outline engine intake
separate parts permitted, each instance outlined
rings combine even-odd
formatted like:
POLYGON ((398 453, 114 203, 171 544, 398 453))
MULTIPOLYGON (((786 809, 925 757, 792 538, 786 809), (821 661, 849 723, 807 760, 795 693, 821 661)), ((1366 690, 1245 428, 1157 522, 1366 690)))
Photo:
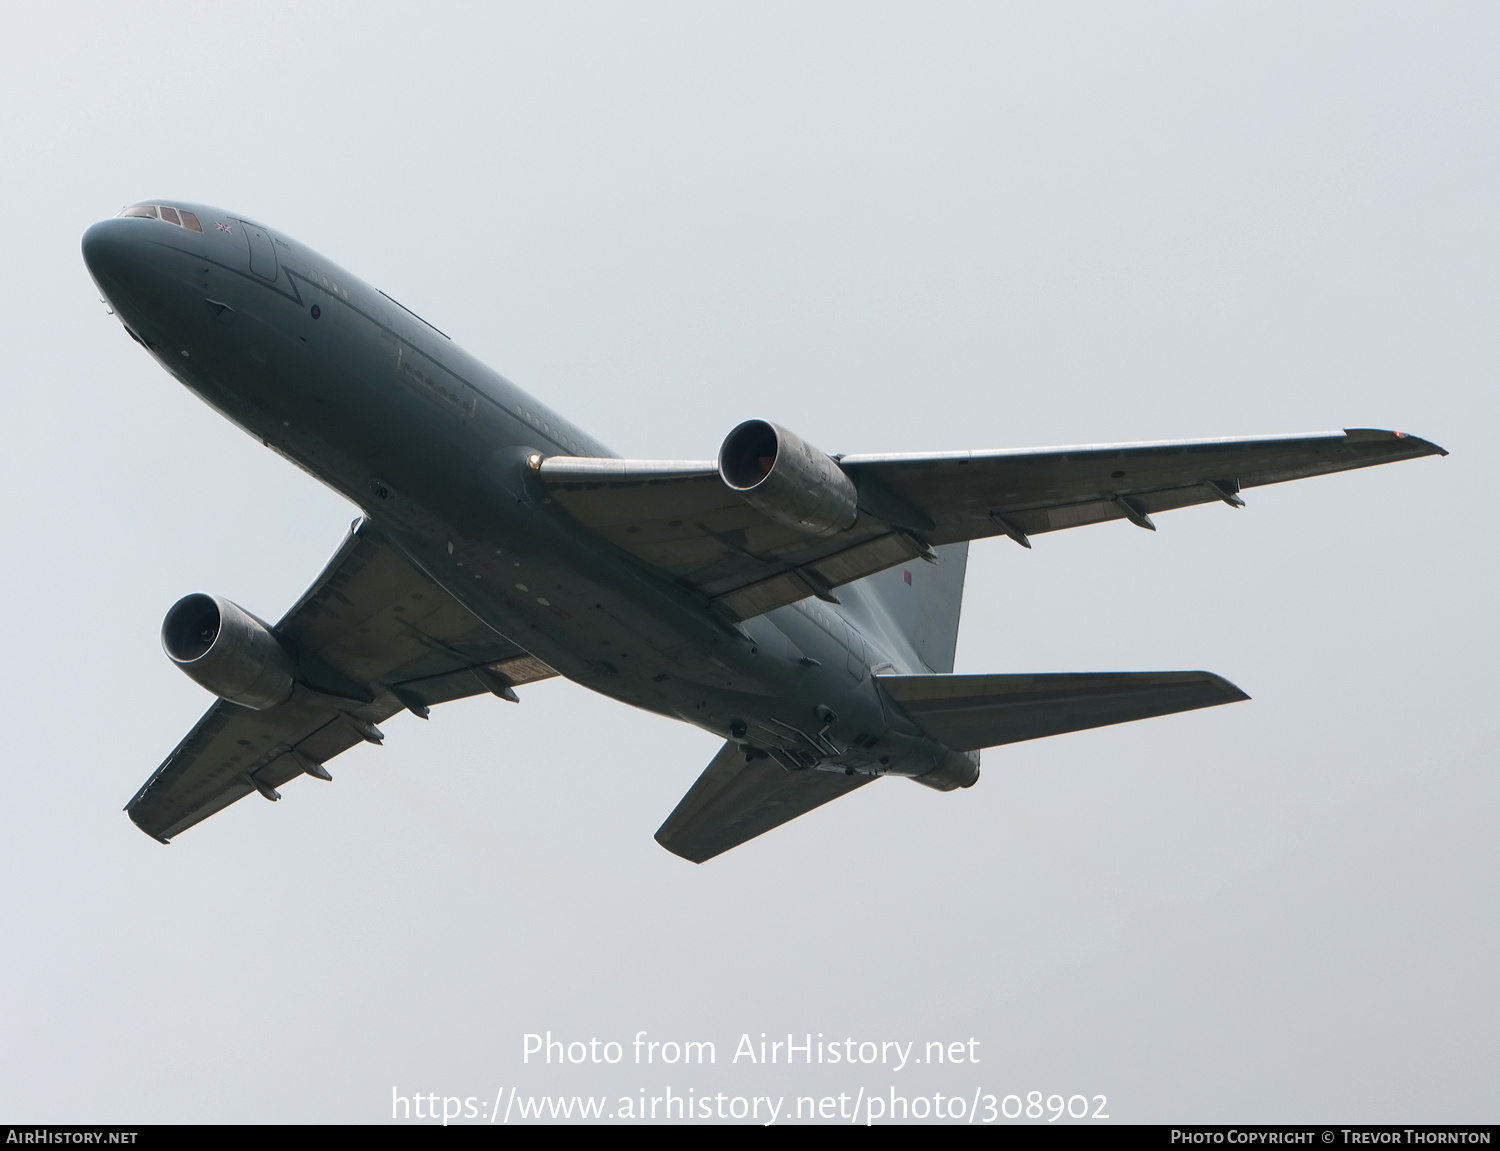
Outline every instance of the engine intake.
POLYGON ((832 458, 776 424, 757 419, 746 421, 730 431, 719 452, 718 467, 722 480, 755 508, 777 522, 815 536, 829 536, 852 527, 857 517, 857 494, 853 483, 832 458))
POLYGON ((293 662, 266 625, 230 601, 197 592, 178 601, 168 612, 162 625, 162 643, 168 657, 191 678, 218 697, 259 711, 284 703, 292 694, 296 677, 293 662))

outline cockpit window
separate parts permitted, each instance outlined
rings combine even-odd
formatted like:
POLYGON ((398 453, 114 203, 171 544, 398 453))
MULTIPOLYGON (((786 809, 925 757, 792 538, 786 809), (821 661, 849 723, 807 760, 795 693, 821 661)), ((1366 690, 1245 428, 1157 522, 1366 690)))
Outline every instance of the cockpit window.
POLYGON ((137 204, 123 209, 117 213, 117 217, 135 217, 159 219, 165 222, 202 233, 203 228, 196 214, 186 210, 179 210, 167 205, 137 204))

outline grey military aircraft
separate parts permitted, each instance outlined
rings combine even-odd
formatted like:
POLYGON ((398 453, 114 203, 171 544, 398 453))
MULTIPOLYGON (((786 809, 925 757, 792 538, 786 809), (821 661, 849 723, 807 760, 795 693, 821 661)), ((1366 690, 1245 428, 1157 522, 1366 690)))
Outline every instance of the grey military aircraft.
POLYGON ((138 203, 86 230, 84 262, 125 331, 176 379, 246 431, 364 510, 306 594, 274 625, 218 595, 188 594, 167 612, 161 638, 169 658, 219 699, 127 804, 130 819, 162 843, 252 792, 271 800, 296 776, 329 781, 328 760, 362 742, 381 743, 380 723, 404 709, 426 719, 434 704, 486 693, 515 702, 519 686, 558 675, 613 698, 711 731, 727 741, 655 835, 665 849, 699 863, 886 775, 946 791, 974 785, 983 748, 1243 700, 1237 687, 1207 671, 952 675, 969 540, 1004 535, 1026 549, 1043 532, 1120 520, 1154 531, 1153 514, 1205 502, 1241 507, 1244 488, 1446 452, 1403 432, 1357 429, 1304 435, 913 454, 826 455, 780 425, 754 418, 732 428, 712 462, 625 459, 466 353, 426 320, 294 240, 246 218, 197 203, 138 203))

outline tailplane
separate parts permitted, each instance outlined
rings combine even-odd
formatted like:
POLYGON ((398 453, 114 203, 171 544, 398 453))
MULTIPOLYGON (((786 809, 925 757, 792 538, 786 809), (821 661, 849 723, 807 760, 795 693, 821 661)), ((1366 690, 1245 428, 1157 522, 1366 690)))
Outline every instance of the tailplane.
POLYGON ((1203 671, 1165 672, 962 675, 883 675, 877 680, 884 691, 919 727, 954 751, 968 751, 1245 700, 1250 697, 1222 677, 1203 671))
MULTIPOLYGON (((1243 700, 1248 697, 1230 682, 1208 672, 1139 672, 1023 675, 882 675, 877 680, 886 695, 926 732, 950 748, 950 755, 919 781, 943 791, 971 785, 978 777, 978 749, 1243 700)), ((875 775, 816 770, 788 771, 765 755, 731 740, 724 745, 654 836, 668 851, 699 864, 875 780, 875 775)))
POLYGON ((741 744, 727 742, 656 833, 656 841, 672 853, 696 863, 703 862, 878 778, 872 775, 835 773, 817 770, 789 771, 763 754, 747 755, 741 744))

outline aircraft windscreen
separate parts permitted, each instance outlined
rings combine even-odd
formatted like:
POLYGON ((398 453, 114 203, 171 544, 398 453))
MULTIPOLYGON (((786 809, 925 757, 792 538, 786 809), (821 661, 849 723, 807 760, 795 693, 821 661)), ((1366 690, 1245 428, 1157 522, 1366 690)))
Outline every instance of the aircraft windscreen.
POLYGON ((185 210, 181 210, 168 206, 142 203, 126 207, 117 213, 117 217, 135 217, 156 219, 201 233, 203 229, 199 220, 195 213, 185 210))

